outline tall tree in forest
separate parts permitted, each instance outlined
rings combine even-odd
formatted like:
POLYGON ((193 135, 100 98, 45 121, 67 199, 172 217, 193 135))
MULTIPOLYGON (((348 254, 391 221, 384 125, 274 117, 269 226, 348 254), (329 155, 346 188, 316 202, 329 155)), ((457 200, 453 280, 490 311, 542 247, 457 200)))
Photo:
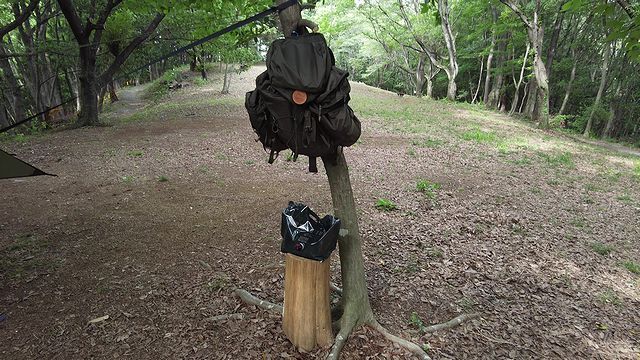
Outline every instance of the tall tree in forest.
MULTIPOLYGON (((3 79, 3 83, 6 84, 7 88, 3 86, 1 90, 8 103, 14 118, 14 122, 19 121, 26 117, 23 96, 21 93, 21 87, 10 63, 8 53, 4 44, 4 36, 20 26, 27 21, 40 2, 37 0, 31 0, 27 6, 21 6, 21 3, 17 1, 11 4, 14 16, 12 20, 5 24, 0 24, 0 69, 2 72, 0 79, 3 79)), ((9 121, 7 116, 3 115, 4 122, 3 126, 7 126, 9 121)), ((0 109, 4 113, 4 109, 0 109)))
POLYGON ((450 21, 450 8, 448 0, 438 0, 438 11, 445 42, 449 56, 448 58, 449 66, 443 70, 446 72, 449 80, 447 92, 447 98, 452 101, 455 101, 457 92, 456 78, 459 70, 457 59, 457 54, 455 42, 455 37, 452 32, 450 21))
POLYGON ((95 1, 92 6, 84 9, 84 14, 79 13, 77 8, 71 0, 58 0, 59 5, 79 46, 79 77, 80 89, 79 93, 80 99, 79 125, 93 125, 98 123, 98 93, 99 89, 109 83, 114 75, 138 46, 142 44, 155 30, 164 17, 164 13, 156 14, 146 27, 121 50, 108 67, 102 74, 98 74, 97 59, 106 22, 123 0, 107 0, 100 10, 95 1))
POLYGON ((536 106, 533 115, 533 120, 537 122, 539 127, 543 128, 547 128, 549 124, 549 87, 547 69, 543 59, 543 39, 544 31, 540 17, 541 11, 541 0, 536 0, 532 17, 527 16, 518 5, 511 0, 499 0, 508 7, 519 17, 526 29, 533 51, 534 58, 533 63, 533 70, 535 77, 537 88, 536 106))
POLYGON ((597 94, 588 119, 583 135, 585 137, 589 137, 591 133, 591 129, 593 124, 594 116, 600 104, 607 82, 607 77, 609 69, 611 53, 611 48, 612 44, 607 43, 604 47, 603 52, 603 57, 601 69, 600 74, 600 82, 597 94))

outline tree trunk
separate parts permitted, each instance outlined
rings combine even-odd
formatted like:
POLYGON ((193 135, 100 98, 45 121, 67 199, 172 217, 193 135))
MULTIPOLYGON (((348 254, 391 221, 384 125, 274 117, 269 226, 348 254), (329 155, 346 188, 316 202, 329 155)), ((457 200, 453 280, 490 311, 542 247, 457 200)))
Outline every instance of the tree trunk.
MULTIPOLYGON (((502 88, 504 81, 504 75, 502 71, 500 71, 494 75, 494 80, 491 89, 489 93, 487 106, 494 108, 499 108, 499 105, 502 88)), ((496 69, 502 69, 505 61, 506 46, 508 39, 508 35, 501 37, 497 43, 498 56, 497 60, 496 69)))
POLYGON ((416 69, 416 82, 415 89, 416 97, 421 98, 424 85, 425 81, 425 73, 424 69, 426 57, 423 53, 419 53, 418 63, 416 69))
POLYGON ((599 106, 604 90, 607 80, 607 75, 609 66, 609 62, 611 53, 611 44, 607 43, 605 46, 602 65, 601 70, 601 76, 600 83, 595 101, 584 131, 583 136, 587 138, 590 134, 593 124, 593 119, 598 106, 599 106))
POLYGON ((575 50, 573 49, 570 51, 572 52, 573 64, 571 72, 569 81, 567 85, 565 93, 561 107, 559 111, 559 114, 564 114, 565 112, 568 101, 572 88, 573 83, 575 79, 577 64, 577 59, 575 56, 575 50))
POLYGON ((484 62, 484 57, 482 57, 480 61, 480 66, 481 64, 476 90, 474 94, 471 103, 474 104, 478 96, 481 85, 482 79, 483 70, 484 62))
POLYGON ((110 100, 110 103, 113 103, 119 101, 119 99, 116 92, 114 81, 110 81, 108 84, 108 88, 110 100))
POLYGON ((491 38, 491 45, 487 59, 486 70, 486 74, 484 86, 483 99, 484 104, 488 105, 489 101, 491 73, 492 69, 492 64, 496 42, 496 31, 495 29, 498 17, 497 9, 491 5, 491 9, 493 21, 493 26, 491 38))
POLYGON ((455 38, 452 33, 449 18, 450 9, 447 0, 438 0, 438 10, 440 17, 442 29, 449 56, 449 70, 447 73, 449 79, 447 93, 447 98, 452 101, 456 101, 457 87, 455 80, 458 74, 457 53, 456 54, 455 38))
POLYGON ((548 75, 545 64, 542 58, 543 50, 543 46, 544 30, 541 24, 542 22, 539 18, 541 7, 541 0, 536 0, 533 15, 533 19, 529 19, 516 4, 508 0, 499 0, 506 5, 520 18, 526 29, 529 40, 533 48, 534 54, 534 61, 533 66, 535 78, 536 90, 535 94, 530 93, 529 98, 536 98, 532 119, 537 123, 540 128, 548 128, 549 120, 549 96, 548 75))
POLYGON ((530 44, 527 42, 526 50, 525 53, 518 81, 515 80, 515 75, 513 80, 515 88, 514 95, 511 108, 508 115, 513 115, 518 104, 519 100, 519 93, 520 89, 524 76, 524 71, 526 67, 529 52, 530 48, 530 44))
POLYGON ((530 117, 528 118, 533 118, 537 100, 537 83, 535 78, 535 74, 533 74, 533 78, 529 82, 527 90, 527 96, 524 111, 525 116, 530 117))
POLYGON ((229 65, 230 64, 226 63, 224 68, 224 72, 223 87, 221 93, 224 94, 229 94, 230 80, 229 65))
POLYGON ((96 54, 92 51, 90 46, 80 48, 80 64, 78 80, 79 80, 80 106, 78 121, 78 124, 82 126, 95 125, 98 123, 98 95, 96 69, 96 54))
POLYGON ((0 128, 4 128, 10 125, 12 125, 11 124, 7 115, 7 110, 4 104, 2 103, 0 103, 0 128))
POLYGON ((3 91, 3 93, 7 99, 9 105, 12 110, 12 114, 15 122, 22 120, 26 117, 24 104, 23 101, 24 101, 17 78, 16 78, 10 63, 5 51, 4 44, 0 42, 0 67, 4 81, 8 87, 8 91, 3 91))
POLYGON ((518 111, 521 115, 523 111, 523 107, 526 101, 525 101, 528 97, 528 95, 529 83, 526 83, 524 88, 522 100, 519 107, 518 111))

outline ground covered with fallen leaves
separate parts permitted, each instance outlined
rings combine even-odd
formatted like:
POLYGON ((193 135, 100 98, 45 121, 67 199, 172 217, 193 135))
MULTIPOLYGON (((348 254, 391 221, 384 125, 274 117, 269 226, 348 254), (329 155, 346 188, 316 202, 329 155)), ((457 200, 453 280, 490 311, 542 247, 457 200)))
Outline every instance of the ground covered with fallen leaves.
MULTIPOLYGON (((330 194, 322 167, 318 174, 307 174, 305 161, 289 162, 285 152, 273 166, 251 130, 242 102, 260 67, 233 77, 230 95, 220 95, 220 74, 175 91, 155 102, 141 99, 144 88, 122 89, 122 102, 111 105, 102 119, 112 126, 49 132, 40 136, 3 139, 2 148, 58 176, 3 180, 0 205, 0 359, 168 358, 247 359, 313 358, 325 355, 327 349, 301 355, 283 336, 280 317, 241 303, 231 292, 238 286, 275 303, 283 300, 284 257, 279 253, 279 214, 289 200, 302 201, 323 214, 331 211, 330 194), (227 320, 217 320, 216 315, 238 314, 227 320)), ((351 102, 363 124, 363 135, 356 145, 345 150, 359 211, 371 303, 382 325, 424 347, 433 358, 639 359, 640 353, 640 158, 634 154, 577 140, 565 134, 539 131, 527 123, 472 105, 406 97, 354 83, 351 102), (420 329, 465 313, 477 313, 481 316, 454 329, 425 334, 420 329)), ((343 353, 343 359, 387 358, 404 359, 409 355, 366 327, 352 334, 343 353)), ((332 258, 332 281, 340 284, 338 260, 332 258)))

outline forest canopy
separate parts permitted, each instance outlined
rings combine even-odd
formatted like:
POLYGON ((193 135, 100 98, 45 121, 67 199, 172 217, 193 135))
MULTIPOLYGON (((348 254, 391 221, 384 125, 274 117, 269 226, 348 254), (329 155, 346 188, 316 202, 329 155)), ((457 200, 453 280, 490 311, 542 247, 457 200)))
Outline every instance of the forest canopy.
MULTIPOLYGON (((611 138, 636 143, 640 140, 640 25, 637 3, 626 0, 595 2, 587 0, 468 0, 326 0, 305 3, 305 16, 316 22, 335 53, 337 65, 348 70, 352 79, 401 94, 477 104, 531 120, 542 128, 552 127, 596 137, 611 138)), ((271 17, 251 24, 175 57, 151 65, 132 74, 128 72, 197 39, 273 5, 271 1, 129 1, 125 0, 77 1, 1 0, 0 5, 0 74, 2 94, 0 98, 0 123, 3 127, 46 110, 71 98, 78 98, 64 107, 64 114, 76 114, 79 125, 97 124, 105 97, 118 100, 114 88, 126 84, 153 81, 176 66, 186 64, 206 78, 206 63, 245 64, 264 59, 265 45, 278 36, 276 17, 271 17)), ((47 118, 44 113, 32 127, 45 127, 47 118)))

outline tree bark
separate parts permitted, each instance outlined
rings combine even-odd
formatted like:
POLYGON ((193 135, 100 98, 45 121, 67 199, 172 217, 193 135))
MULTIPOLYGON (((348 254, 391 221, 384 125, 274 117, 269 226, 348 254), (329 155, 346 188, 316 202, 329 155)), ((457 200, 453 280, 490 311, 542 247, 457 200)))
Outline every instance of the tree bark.
POLYGON ((484 57, 482 57, 480 61, 480 66, 481 64, 479 75, 478 77, 478 81, 475 93, 474 94, 471 103, 474 104, 478 96, 482 81, 483 68, 484 64, 484 57))
POLYGON ((426 80, 425 77, 425 72, 424 68, 426 59, 426 54, 420 53, 418 57, 418 63, 416 67, 416 80, 415 89, 416 97, 421 98, 422 96, 423 88, 426 80))
POLYGON ((8 91, 2 91, 6 98, 12 111, 12 114, 15 122, 19 121, 25 118, 26 116, 23 96, 21 92, 20 86, 12 68, 9 59, 6 55, 4 44, 0 41, 0 68, 3 73, 4 82, 2 82, 8 86, 8 91))
POLYGON ((492 17, 493 21, 493 25, 491 37, 491 44, 489 52, 487 59, 486 70, 487 71, 485 79, 483 97, 483 101, 485 105, 488 105, 489 101, 490 87, 492 66, 492 62, 494 57, 494 53, 496 42, 496 27, 498 16, 497 9, 493 6, 491 6, 492 17))
MULTIPOLYGON (((494 75, 494 79, 491 90, 490 89, 488 100, 488 106, 492 108, 499 108, 503 84, 504 84, 504 74, 502 70, 494 75)), ((501 35, 497 42, 498 57, 497 60, 496 69, 502 69, 505 62, 506 54, 506 50, 507 44, 510 34, 506 33, 501 35)))
POLYGON ((80 107, 78 117, 79 124, 83 126, 98 124, 98 91, 96 71, 96 53, 88 47, 81 47, 79 51, 80 55, 80 62, 78 79, 79 85, 79 91, 80 107))
POLYGON ((593 127, 593 119, 598 106, 599 106, 604 90, 605 86, 607 82, 607 75, 609 67, 609 63, 611 52, 611 44, 607 43, 605 46, 601 70, 601 74, 600 83, 595 101, 584 131, 583 136, 586 137, 590 136, 592 125, 593 127))
POLYGON ((549 120, 549 95, 548 76, 545 64, 542 58, 543 50, 543 43, 544 31, 539 17, 541 9, 541 0, 536 0, 535 8, 533 14, 533 19, 529 19, 516 4, 508 0, 499 0, 513 11, 521 20, 525 27, 534 52, 534 61, 533 65, 536 82, 536 99, 537 99, 532 118, 537 123, 540 128, 548 128, 549 120))
POLYGON ((445 42, 449 56, 449 70, 447 73, 449 79, 447 93, 447 98, 452 101, 455 101, 457 92, 456 78, 458 74, 457 53, 456 54, 455 38, 452 33, 449 19, 450 9, 447 0, 438 0, 438 10, 440 17, 442 30, 444 35, 445 42))
POLYGON ((566 88, 565 93, 562 104, 559 111, 559 114, 564 114, 566 109, 567 104, 569 99, 573 84, 574 80, 575 80, 577 64, 578 61, 575 55, 575 51, 573 48, 571 51, 573 60, 573 64, 572 69, 570 74, 570 78, 566 88))
POLYGON ((224 68, 224 72, 223 87, 221 93, 223 94, 227 94, 229 93, 230 81, 229 64, 227 63, 226 63, 224 68))
POLYGON ((522 82, 524 77, 524 73, 526 66, 529 52, 531 44, 527 43, 524 57, 518 81, 517 83, 514 75, 513 78, 515 88, 514 95, 511 108, 508 115, 513 115, 518 104, 519 100, 519 93, 522 82))
POLYGON ((115 102, 119 101, 119 99, 116 92, 114 81, 110 81, 108 84, 108 88, 110 100, 110 103, 115 103, 115 102))

